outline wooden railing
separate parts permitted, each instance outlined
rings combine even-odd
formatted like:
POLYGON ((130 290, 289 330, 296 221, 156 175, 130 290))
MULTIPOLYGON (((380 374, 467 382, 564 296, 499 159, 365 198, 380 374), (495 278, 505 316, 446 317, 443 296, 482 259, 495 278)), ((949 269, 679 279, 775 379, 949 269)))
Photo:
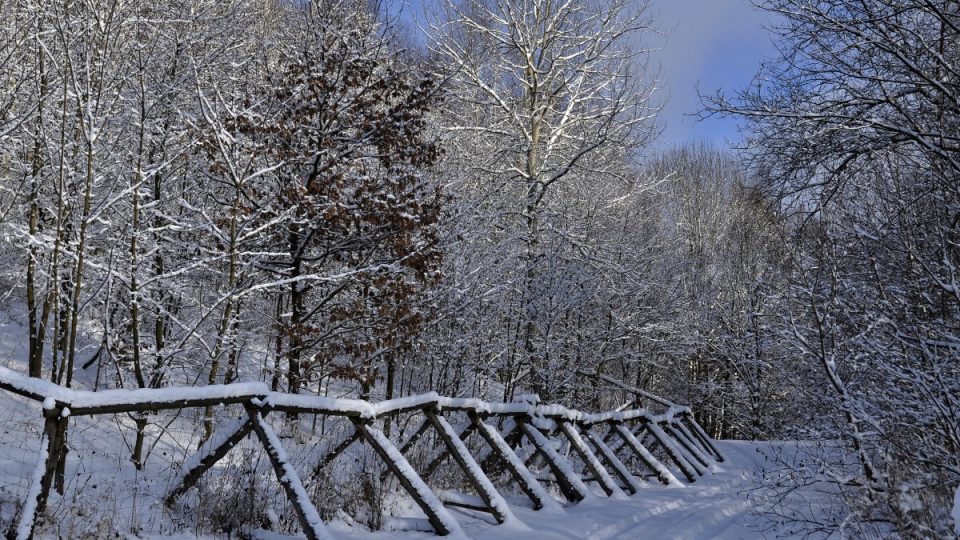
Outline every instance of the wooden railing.
POLYGON ((331 444, 306 477, 309 482, 315 482, 323 469, 355 442, 369 445, 427 517, 436 534, 460 533, 460 525, 445 506, 459 506, 490 513, 499 524, 516 518, 487 473, 494 464, 506 472, 536 509, 555 507, 560 503, 549 494, 545 482, 553 482, 569 504, 596 496, 586 483, 595 482, 607 497, 622 498, 637 492, 647 476, 666 485, 683 486, 674 470, 690 483, 706 473, 713 463, 724 458, 692 416, 690 409, 638 390, 638 397, 652 400, 667 409, 658 415, 641 408, 590 414, 556 405, 542 405, 534 397, 521 402, 497 403, 468 398, 448 398, 433 393, 379 402, 278 393, 259 383, 92 392, 68 389, 0 367, 0 388, 40 402, 45 421, 40 450, 27 497, 7 537, 25 540, 32 537, 38 518, 42 515, 63 446, 56 441, 71 417, 206 407, 219 404, 240 404, 246 411, 241 419, 216 431, 181 467, 173 489, 166 496, 166 503, 171 506, 236 445, 252 434, 263 447, 308 539, 332 538, 305 488, 301 473, 292 466, 280 438, 263 418, 274 411, 347 418, 354 428, 344 439, 331 444), (427 482, 443 462, 452 458, 479 496, 433 490, 427 482), (441 441, 432 459, 419 474, 404 456, 432 429, 441 441), (378 425, 378 421, 403 415, 416 416, 420 423, 408 438, 395 444, 378 425), (474 455, 464 443, 475 433, 483 440, 483 450, 474 455), (551 477, 538 477, 530 468, 541 462, 551 477), (447 419, 454 414, 467 417, 457 429, 447 419), (521 459, 520 451, 525 441, 534 450, 521 459), (637 473, 626 464, 632 459, 644 467, 637 473), (578 473, 569 455, 575 454, 583 465, 578 473), (660 452, 668 461, 662 463, 651 450, 660 452))

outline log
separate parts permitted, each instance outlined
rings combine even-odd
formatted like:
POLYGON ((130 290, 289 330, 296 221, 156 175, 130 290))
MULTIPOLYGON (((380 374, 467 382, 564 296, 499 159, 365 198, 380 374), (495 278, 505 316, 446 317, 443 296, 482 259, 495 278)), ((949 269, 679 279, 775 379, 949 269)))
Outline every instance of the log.
POLYGON ((445 418, 430 410, 425 410, 424 412, 437 431, 441 439, 447 447, 449 453, 458 464, 471 483, 498 523, 503 523, 509 519, 515 519, 506 502, 474 459, 456 431, 445 418))
POLYGON ((480 512, 491 513, 490 509, 480 497, 445 491, 437 492, 438 497, 444 505, 449 506, 463 508, 480 512))
POLYGON ((308 540, 334 540, 322 520, 316 508, 310 499, 295 468, 289 462, 288 456, 278 437, 271 427, 264 421, 260 411, 253 404, 247 404, 247 409, 253 429, 258 438, 265 449, 272 464, 277 478, 284 490, 289 501, 294 508, 298 518, 302 532, 306 535, 308 540))
MULTIPOLYGON (((516 454, 517 447, 522 436, 520 432, 519 427, 512 417, 507 419, 503 426, 506 434, 500 436, 506 443, 511 450, 516 454)), ((481 467, 485 470, 490 470, 494 464, 490 462, 494 459, 499 458, 498 454, 492 453, 483 457, 480 461, 481 467)), ((499 436, 500 432, 495 426, 491 426, 496 431, 499 436)), ((483 419, 489 416, 484 414, 483 419)), ((475 410, 473 414, 477 414, 475 410)))
POLYGON ((437 534, 442 536, 454 533, 462 533, 459 524, 445 508, 437 497, 415 472, 406 459, 381 431, 357 420, 353 421, 365 440, 384 461, 407 492, 415 501, 427 517, 437 534))
POLYGON ((591 451, 575 426, 565 419, 557 419, 561 431, 568 439, 573 449, 578 453, 585 465, 590 471, 607 496, 619 498, 626 498, 625 494, 609 474, 595 454, 591 451))
POLYGON ((633 433, 622 424, 614 424, 613 428, 625 442, 625 446, 631 449, 644 465, 652 472, 656 474, 661 483, 665 485, 682 486, 684 485, 651 453, 640 442, 633 433))
POLYGON ((206 472, 218 462, 233 448, 252 432, 253 428, 252 420, 248 417, 235 423, 223 432, 217 433, 202 444, 200 448, 186 460, 180 470, 174 489, 169 492, 164 501, 168 507, 173 506, 176 500, 192 488, 206 472))
MULTIPOLYGON (((424 420, 416 431, 400 446, 399 451, 404 455, 418 442, 431 426, 430 420, 424 420)), ((389 468, 380 474, 380 480, 381 484, 386 482, 392 472, 389 468)))
MULTIPOLYGON (((445 446, 440 451, 427 465, 422 476, 427 479, 431 478, 436 471, 450 455, 449 447, 445 446)), ((467 438, 472 432, 474 428, 473 426, 468 424, 457 435, 461 441, 467 438)))
POLYGON ((331 463, 350 446, 355 442, 361 438, 361 434, 354 428, 353 432, 338 443, 321 458, 313 468, 309 477, 308 483, 316 480, 327 466, 331 463))
POLYGON ((400 452, 404 454, 418 442, 427 431, 431 425, 430 420, 425 420, 419 427, 400 447, 400 452))

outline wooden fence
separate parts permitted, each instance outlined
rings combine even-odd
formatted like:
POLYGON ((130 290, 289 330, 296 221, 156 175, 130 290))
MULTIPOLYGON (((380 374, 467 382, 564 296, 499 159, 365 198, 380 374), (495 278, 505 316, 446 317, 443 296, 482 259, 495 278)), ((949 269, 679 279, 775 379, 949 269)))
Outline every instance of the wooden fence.
POLYGON ((460 532, 460 525, 446 507, 456 506, 489 513, 499 524, 516 518, 488 474, 491 469, 503 471, 538 510, 560 504, 547 492, 547 483, 554 483, 570 505, 597 495, 586 484, 594 481, 606 496, 620 499, 637 492, 648 478, 666 485, 683 486, 675 471, 687 482, 693 482, 723 457, 688 409, 638 390, 637 395, 666 408, 658 415, 641 408, 590 414, 556 405, 541 405, 534 399, 510 403, 492 403, 476 399, 443 397, 433 393, 379 402, 276 393, 259 383, 90 392, 68 389, 0 367, 0 388, 41 403, 45 423, 38 457, 25 502, 7 536, 19 540, 30 539, 48 498, 62 446, 55 441, 71 417, 206 407, 221 404, 240 404, 246 411, 242 419, 215 432, 181 467, 175 486, 165 497, 170 506, 245 437, 254 436, 263 447, 308 539, 332 538, 303 484, 316 481, 322 469, 354 443, 369 445, 427 517, 435 532, 440 535, 460 532), (354 429, 341 440, 335 442, 304 477, 291 463, 280 439, 264 418, 274 411, 347 418, 354 429), (432 489, 428 482, 442 463, 452 458, 479 496, 473 496, 432 489), (417 472, 404 455, 432 430, 441 442, 423 471, 417 472), (377 422, 404 416, 420 424, 405 440, 393 442, 377 422), (482 440, 483 451, 472 453, 465 444, 474 435, 482 440), (537 476, 530 468, 542 464, 548 475, 537 476), (456 427, 449 421, 452 417, 465 418, 456 427), (575 470, 572 455, 580 459, 580 471, 575 470), (629 467, 628 463, 642 464, 642 470, 629 467), (662 463, 652 451, 666 457, 662 463))

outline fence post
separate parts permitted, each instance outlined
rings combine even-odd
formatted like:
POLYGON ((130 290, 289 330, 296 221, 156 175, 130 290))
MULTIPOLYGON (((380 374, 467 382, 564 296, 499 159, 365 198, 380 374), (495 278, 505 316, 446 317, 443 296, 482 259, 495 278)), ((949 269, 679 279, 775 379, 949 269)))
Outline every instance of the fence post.
POLYGON ((436 533, 440 535, 447 535, 453 532, 460 532, 459 524, 447 510, 426 484, 415 472, 408 462, 399 451, 382 432, 359 419, 351 419, 365 440, 384 461, 404 488, 425 514, 433 527, 436 533))
POLYGON ((472 484, 498 523, 502 523, 513 516, 505 501, 474 459, 456 431, 447 421, 434 410, 425 409, 424 413, 435 428, 448 450, 472 484))
POLYGON ((621 423, 613 423, 613 429, 624 441, 627 446, 632 449, 637 456, 650 470, 656 474, 661 483, 666 485, 683 486, 679 481, 653 454, 649 452, 629 429, 621 423))
POLYGON ((287 454, 275 432, 263 419, 260 410, 253 404, 245 404, 254 431, 269 456, 278 480, 285 491, 288 499, 296 512, 303 532, 309 540, 333 540, 306 491, 297 472, 289 461, 287 454))
POLYGON ((61 446, 57 438, 64 420, 62 407, 56 406, 48 408, 45 403, 44 412, 45 422, 36 464, 32 473, 30 484, 26 498, 19 514, 7 532, 6 537, 11 540, 28 540, 32 538, 38 520, 43 513, 56 474, 61 446))

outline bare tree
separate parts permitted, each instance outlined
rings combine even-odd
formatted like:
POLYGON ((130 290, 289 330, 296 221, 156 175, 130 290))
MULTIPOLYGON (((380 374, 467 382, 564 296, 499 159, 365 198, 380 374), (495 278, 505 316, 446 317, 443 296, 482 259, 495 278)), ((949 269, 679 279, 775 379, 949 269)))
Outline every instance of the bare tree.
POLYGON ((732 101, 720 96, 710 102, 709 111, 741 115, 752 129, 751 150, 755 167, 769 180, 768 185, 795 214, 795 280, 785 329, 803 356, 819 367, 821 378, 815 392, 829 392, 860 465, 859 479, 840 482, 842 491, 850 496, 849 515, 838 527, 894 529, 904 536, 949 536, 947 510, 953 487, 960 483, 960 424, 958 420, 960 297, 956 284, 958 263, 957 225, 960 215, 960 4, 952 0, 849 1, 772 0, 759 4, 779 17, 780 58, 758 75, 757 83, 732 101))
POLYGON ((777 315, 786 272, 777 213, 738 160, 733 155, 701 144, 679 147, 664 153, 648 164, 651 176, 669 176, 657 195, 665 248, 670 254, 670 265, 679 293, 674 301, 682 306, 677 315, 667 371, 661 375, 668 395, 676 395, 695 405, 701 422, 715 437, 760 439, 775 433, 782 422, 779 412, 784 407, 782 370, 774 367, 787 360, 771 324, 777 315))
POLYGON ((559 187, 578 178, 600 182, 629 178, 627 161, 652 136, 655 107, 651 98, 653 80, 645 70, 643 50, 638 39, 650 26, 643 7, 626 0, 610 2, 546 0, 524 1, 501 0, 496 2, 447 2, 432 26, 432 51, 449 70, 450 92, 458 97, 459 109, 445 122, 454 149, 472 173, 462 192, 472 189, 479 202, 500 205, 493 209, 492 232, 474 231, 483 237, 499 239, 500 249, 518 246, 517 275, 506 280, 515 299, 507 317, 516 320, 516 340, 506 358, 507 398, 522 379, 526 387, 547 395, 557 387, 548 388, 547 345, 550 341, 542 289, 552 241, 546 238, 561 226, 551 218, 553 199, 560 199, 559 187))

